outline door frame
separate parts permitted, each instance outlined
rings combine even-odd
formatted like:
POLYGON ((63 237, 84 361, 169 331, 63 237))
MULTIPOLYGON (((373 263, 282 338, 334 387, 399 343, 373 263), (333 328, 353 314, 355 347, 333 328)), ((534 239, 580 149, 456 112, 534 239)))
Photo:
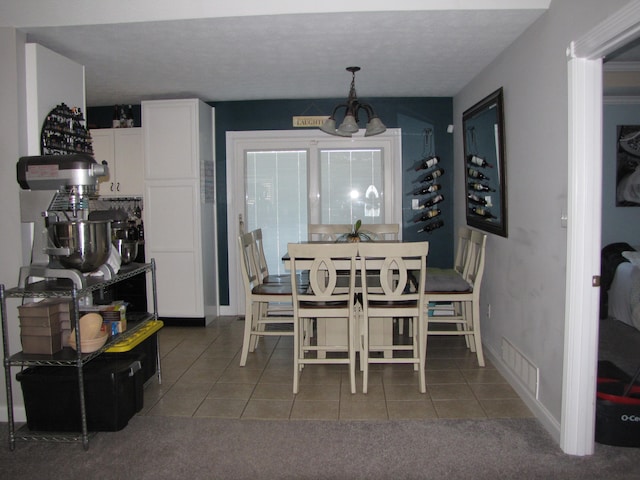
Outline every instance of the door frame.
MULTIPOLYGON (((281 148, 283 144, 298 149, 301 142, 307 142, 307 147, 311 145, 330 148, 358 148, 363 141, 385 145, 390 153, 393 170, 385 173, 385 178, 392 186, 391 191, 386 192, 390 199, 399 198, 397 202, 387 209, 390 213, 388 222, 402 224, 402 130, 398 128, 388 128, 386 132, 371 138, 364 139, 364 129, 350 138, 341 138, 330 136, 317 130, 248 131, 226 131, 226 168, 227 190, 227 226, 229 285, 229 305, 221 307, 221 315, 244 315, 244 288, 240 274, 237 241, 239 233, 239 216, 244 210, 243 188, 244 174, 238 158, 244 158, 244 152, 240 146, 240 140, 264 139, 261 147, 268 148, 270 144, 275 148, 281 148), (275 141, 274 134, 278 137, 275 141)), ((317 202, 317 198, 309 198, 309 203, 317 202)))
POLYGON ((560 448, 567 454, 590 455, 594 453, 596 374, 598 353, 599 291, 597 279, 600 274, 602 190, 602 106, 602 58, 640 36, 640 1, 633 1, 598 25, 578 40, 571 43, 567 50, 568 68, 569 131, 568 136, 568 211, 567 262, 564 355, 560 448))

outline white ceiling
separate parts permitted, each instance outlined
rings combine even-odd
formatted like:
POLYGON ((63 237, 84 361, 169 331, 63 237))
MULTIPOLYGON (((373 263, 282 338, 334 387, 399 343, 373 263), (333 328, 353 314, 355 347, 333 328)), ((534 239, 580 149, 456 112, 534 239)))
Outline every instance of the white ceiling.
POLYGON ((362 97, 454 96, 546 11, 551 0, 414 0, 337 2, 330 0, 310 11, 307 6, 284 0, 238 0, 217 10, 208 2, 193 0, 172 1, 130 0, 60 0, 42 3, 37 0, 4 0, 0 8, 0 26, 13 26, 26 33, 28 40, 39 43, 85 66, 87 106, 109 105, 161 98, 197 97, 207 101, 346 97, 351 75, 344 69, 352 64, 363 68, 356 76, 358 95, 362 97))

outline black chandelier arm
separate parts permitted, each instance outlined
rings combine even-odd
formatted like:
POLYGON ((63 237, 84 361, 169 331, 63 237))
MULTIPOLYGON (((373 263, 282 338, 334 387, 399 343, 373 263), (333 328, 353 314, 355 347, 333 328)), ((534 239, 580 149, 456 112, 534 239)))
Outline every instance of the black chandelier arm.
POLYGON ((360 108, 365 110, 367 114, 367 119, 368 123, 372 118, 374 118, 377 116, 374 111, 372 107, 368 104, 364 103, 359 103, 358 109, 360 109, 360 108))
POLYGON ((333 110, 332 114, 331 114, 330 118, 335 120, 336 115, 339 109, 344 108, 348 111, 349 105, 345 103, 346 104, 340 104, 336 106, 333 110))

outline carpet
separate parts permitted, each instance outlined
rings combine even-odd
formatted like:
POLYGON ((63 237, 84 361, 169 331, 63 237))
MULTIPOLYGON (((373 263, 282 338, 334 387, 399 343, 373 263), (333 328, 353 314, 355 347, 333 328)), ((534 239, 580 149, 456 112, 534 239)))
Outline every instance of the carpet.
MULTIPOLYGON (((6 446, 0 449, 0 478, 5 479, 176 479, 431 479, 581 479, 640 479, 640 449, 613 447, 597 444, 595 455, 583 457, 565 455, 536 419, 453 420, 368 422, 362 421, 260 421, 181 417, 135 416, 121 432, 101 432, 92 439, 87 452, 78 444, 34 443, 18 442, 13 452, 6 446)), ((3 423, 0 432, 6 438, 7 426, 3 423)))

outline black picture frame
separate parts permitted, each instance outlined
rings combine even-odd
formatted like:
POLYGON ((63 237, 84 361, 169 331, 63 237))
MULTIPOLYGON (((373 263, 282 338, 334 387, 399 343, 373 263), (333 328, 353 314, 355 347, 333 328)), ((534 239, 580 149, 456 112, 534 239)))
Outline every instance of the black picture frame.
POLYGON ((466 215, 467 225, 504 237, 508 237, 507 220, 504 118, 503 88, 502 87, 463 112, 464 154, 465 170, 466 215))

